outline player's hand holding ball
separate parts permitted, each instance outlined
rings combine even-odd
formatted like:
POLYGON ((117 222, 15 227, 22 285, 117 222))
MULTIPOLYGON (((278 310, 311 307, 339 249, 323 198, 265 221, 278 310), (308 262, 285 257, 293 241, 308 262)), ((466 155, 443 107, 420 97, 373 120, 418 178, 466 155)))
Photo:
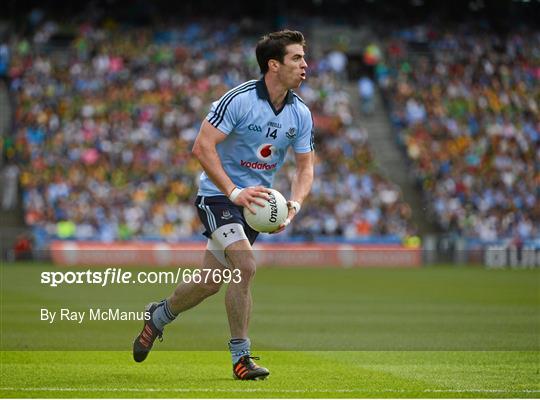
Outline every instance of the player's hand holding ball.
POLYGON ((255 186, 242 189, 235 187, 229 195, 229 199, 235 204, 243 207, 248 210, 253 214, 256 214, 256 209, 254 206, 264 207, 268 200, 271 190, 262 186, 255 186))
POLYGON ((279 233, 281 232, 291 223, 293 218, 297 215, 300 210, 301 206, 299 202, 295 201, 287 201, 286 204, 288 208, 288 213, 287 217, 283 223, 279 225, 278 229, 272 232, 269 233, 273 234, 279 233))
POLYGON ((259 186, 242 189, 235 188, 228 197, 233 203, 244 207, 243 214, 249 226, 256 231, 268 233, 277 231, 287 220, 289 210, 286 199, 276 190, 259 186))

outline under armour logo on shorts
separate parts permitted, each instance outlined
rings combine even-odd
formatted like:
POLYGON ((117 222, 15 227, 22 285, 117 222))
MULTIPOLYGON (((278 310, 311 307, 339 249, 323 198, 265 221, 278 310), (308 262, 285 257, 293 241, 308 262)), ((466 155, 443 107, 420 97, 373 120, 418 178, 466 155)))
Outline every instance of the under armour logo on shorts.
POLYGON ((232 227, 229 232, 230 233, 224 232, 223 233, 223 234, 226 239, 228 235, 231 234, 235 234, 236 232, 232 227))

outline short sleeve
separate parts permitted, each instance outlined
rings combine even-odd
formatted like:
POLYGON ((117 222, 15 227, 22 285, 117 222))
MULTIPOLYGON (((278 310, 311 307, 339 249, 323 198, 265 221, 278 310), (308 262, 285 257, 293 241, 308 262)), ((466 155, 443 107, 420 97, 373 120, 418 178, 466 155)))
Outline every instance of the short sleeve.
POLYGON ((306 153, 310 152, 314 150, 314 136, 313 128, 314 130, 313 120, 310 112, 307 110, 303 115, 301 122, 300 131, 293 145, 294 153, 306 153))
POLYGON ((209 112, 206 118, 210 124, 211 124, 222 132, 228 135, 233 131, 240 119, 239 115, 240 113, 242 97, 231 93, 233 91, 229 91, 217 101, 213 103, 209 112))

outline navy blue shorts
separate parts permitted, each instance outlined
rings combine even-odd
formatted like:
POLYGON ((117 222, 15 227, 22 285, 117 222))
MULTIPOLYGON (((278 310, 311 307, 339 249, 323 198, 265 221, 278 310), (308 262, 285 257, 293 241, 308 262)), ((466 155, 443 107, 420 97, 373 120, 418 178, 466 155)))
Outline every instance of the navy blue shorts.
POLYGON ((202 233, 210 239, 212 233, 221 226, 233 223, 237 223, 242 225, 245 233, 251 245, 254 243, 259 233, 251 228, 247 223, 243 215, 243 207, 235 205, 224 195, 217 196, 197 196, 195 203, 197 207, 198 215, 206 230, 202 233))

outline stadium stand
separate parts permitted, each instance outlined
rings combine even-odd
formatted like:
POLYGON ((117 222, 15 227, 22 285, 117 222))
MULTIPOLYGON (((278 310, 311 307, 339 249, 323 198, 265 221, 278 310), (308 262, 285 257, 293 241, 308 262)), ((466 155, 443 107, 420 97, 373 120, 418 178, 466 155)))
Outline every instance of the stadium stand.
POLYGON ((539 165, 540 155, 540 69, 539 64, 540 32, 516 29, 503 36, 489 29, 477 30, 466 24, 449 31, 425 25, 395 32, 386 41, 386 64, 378 66, 379 82, 390 105, 393 125, 412 165, 412 170, 422 187, 431 210, 437 222, 446 232, 487 241, 505 238, 527 240, 540 236, 540 169, 539 165))
MULTIPOLYGON (((31 37, 11 41, 10 89, 16 102, 14 140, 14 149, 8 161, 19 166, 26 223, 32 227, 39 246, 53 238, 106 241, 139 239, 176 241, 191 238, 201 230, 193 203, 200 168, 189 151, 211 101, 236 84, 259 75, 253 52, 255 38, 244 36, 235 25, 202 23, 159 29, 99 27, 89 24, 80 25, 74 37, 64 49, 49 50, 48 40, 59 28, 49 21, 31 37)), ((310 200, 286 237, 312 238, 319 235, 349 239, 381 237, 398 242, 412 231, 410 207, 402 201, 400 189, 376 172, 365 129, 352 119, 350 99, 343 88, 344 82, 321 60, 310 60, 310 80, 298 91, 311 108, 315 119, 317 152, 316 179, 310 200)), ((276 182, 277 188, 287 193, 291 169, 285 166, 276 182)))

